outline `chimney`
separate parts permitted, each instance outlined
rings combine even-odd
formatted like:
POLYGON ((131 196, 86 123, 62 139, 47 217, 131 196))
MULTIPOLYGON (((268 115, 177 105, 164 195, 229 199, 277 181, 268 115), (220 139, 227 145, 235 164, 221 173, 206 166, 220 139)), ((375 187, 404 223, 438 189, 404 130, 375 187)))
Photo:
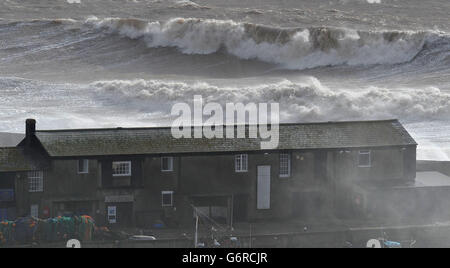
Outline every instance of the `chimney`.
POLYGON ((26 133, 25 137, 28 143, 29 144, 34 136, 35 136, 36 128, 36 120, 32 119, 27 119, 26 122, 26 133))

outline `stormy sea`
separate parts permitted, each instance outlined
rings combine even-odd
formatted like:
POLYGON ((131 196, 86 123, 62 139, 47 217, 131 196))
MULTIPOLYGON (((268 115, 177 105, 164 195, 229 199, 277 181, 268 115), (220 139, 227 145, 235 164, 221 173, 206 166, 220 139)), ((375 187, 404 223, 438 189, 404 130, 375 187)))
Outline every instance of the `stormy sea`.
POLYGON ((228 102, 279 102, 281 122, 298 122, 381 119, 399 118, 419 144, 418 159, 450 160, 450 0, 316 0, 312 1, 282 0, 1 0, 0 5, 0 132, 24 132, 24 119, 31 117, 38 119, 38 129, 150 126, 168 125, 172 119, 170 112, 173 103, 192 101, 194 95, 202 95, 205 100, 224 104, 228 102))

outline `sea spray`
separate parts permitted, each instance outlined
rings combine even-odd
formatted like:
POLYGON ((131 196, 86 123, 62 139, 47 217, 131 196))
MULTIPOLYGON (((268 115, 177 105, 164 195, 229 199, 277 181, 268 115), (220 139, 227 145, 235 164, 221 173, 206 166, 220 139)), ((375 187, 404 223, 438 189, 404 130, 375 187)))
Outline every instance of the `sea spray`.
POLYGON ((435 87, 419 88, 401 88, 395 89, 370 86, 359 90, 338 89, 325 86, 315 77, 304 77, 301 82, 295 82, 285 79, 277 83, 239 87, 219 86, 203 82, 190 83, 182 82, 170 82, 159 80, 124 80, 98 81, 91 84, 99 96, 115 99, 127 100, 126 103, 132 102, 143 109, 153 107, 150 103, 157 105, 162 102, 167 104, 171 104, 188 99, 192 99, 194 95, 203 95, 208 102, 217 102, 223 104, 227 102, 280 102, 281 121, 320 121, 333 120, 399 118, 410 121, 415 121, 427 119, 450 119, 450 94, 435 87))
POLYGON ((149 47, 176 47, 184 54, 209 54, 217 52, 223 49, 228 53, 243 59, 255 59, 271 63, 279 64, 288 69, 306 69, 324 66, 347 65, 351 66, 381 64, 393 64, 409 62, 413 59, 423 50, 425 45, 433 42, 441 36, 437 33, 430 32, 396 31, 362 31, 339 28, 318 27, 308 28, 277 28, 225 20, 185 18, 174 18, 164 23, 156 22, 148 22, 143 20, 114 18, 100 19, 94 17, 87 19, 86 24, 91 25, 99 29, 105 29, 133 39, 143 38, 149 47))

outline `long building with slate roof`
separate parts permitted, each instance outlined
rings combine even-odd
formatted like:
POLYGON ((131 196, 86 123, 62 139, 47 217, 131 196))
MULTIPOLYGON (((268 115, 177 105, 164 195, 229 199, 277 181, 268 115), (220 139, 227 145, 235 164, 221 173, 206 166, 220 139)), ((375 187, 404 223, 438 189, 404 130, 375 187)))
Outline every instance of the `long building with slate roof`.
POLYGON ((359 121, 279 124, 279 147, 268 150, 261 149, 262 138, 250 138, 251 126, 245 125, 246 138, 188 138, 174 139, 170 127, 94 129, 36 130, 36 120, 28 119, 25 137, 16 148, 0 148, 0 181, 8 181, 3 187, 13 187, 15 197, 10 206, 14 206, 16 215, 31 215, 44 218, 72 214, 87 214, 93 216, 99 225, 151 227, 161 223, 166 226, 179 226, 191 223, 194 210, 224 225, 232 225, 236 222, 296 218, 306 219, 341 215, 341 211, 366 211, 370 205, 365 193, 360 191, 356 185, 402 185, 414 182, 417 144, 398 120, 359 121))

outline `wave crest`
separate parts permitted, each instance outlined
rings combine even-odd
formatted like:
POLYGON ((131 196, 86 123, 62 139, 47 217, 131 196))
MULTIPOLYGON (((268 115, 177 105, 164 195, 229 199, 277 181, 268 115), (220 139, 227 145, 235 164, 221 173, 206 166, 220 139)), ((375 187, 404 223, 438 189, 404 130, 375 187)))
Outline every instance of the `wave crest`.
MULTIPOLYGON (((305 69, 325 66, 346 65, 353 65, 395 64, 410 62, 428 45, 443 37, 439 34, 431 32, 401 32, 391 31, 387 32, 363 31, 322 27, 304 28, 292 28, 286 29, 225 20, 182 18, 172 19, 164 23, 130 19, 104 19, 90 18, 87 23, 101 29, 106 29, 134 39, 143 38, 149 47, 176 47, 184 54, 210 54, 223 50, 242 59, 255 59, 270 63, 281 64, 284 68, 297 69, 305 69)), ((446 42, 447 52, 450 42, 446 42)))

